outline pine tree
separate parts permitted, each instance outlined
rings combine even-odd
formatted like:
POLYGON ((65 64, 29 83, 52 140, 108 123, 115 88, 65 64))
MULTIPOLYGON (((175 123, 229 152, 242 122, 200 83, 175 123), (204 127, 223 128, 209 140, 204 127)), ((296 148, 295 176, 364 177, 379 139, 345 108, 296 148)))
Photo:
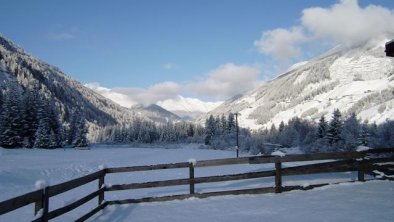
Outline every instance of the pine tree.
POLYGON ((38 92, 36 88, 31 89, 33 90, 27 90, 25 93, 23 105, 22 116, 23 117, 22 124, 23 131, 22 135, 24 138, 24 146, 28 148, 32 148, 34 146, 35 138, 35 134, 38 128, 39 123, 38 114, 39 110, 40 100, 38 92))
POLYGON ((72 142, 73 147, 87 147, 88 145, 87 135, 88 131, 86 125, 84 117, 81 115, 80 114, 77 118, 76 125, 75 129, 76 129, 75 135, 73 139, 73 144, 72 142))
POLYGON ((22 146, 22 138, 21 136, 23 131, 22 124, 22 117, 21 98, 21 94, 19 89, 16 84, 12 84, 5 94, 2 109, 0 116, 0 146, 7 148, 16 148, 22 146))
POLYGON ((272 124, 270 129, 267 141, 273 143, 277 143, 278 137, 278 130, 276 128, 275 124, 272 124))
POLYGON ((327 128, 327 123, 323 115, 322 115, 320 119, 319 120, 317 132, 316 134, 317 138, 322 139, 326 136, 327 128))
POLYGON ((194 127, 192 123, 189 123, 188 129, 187 132, 187 136, 190 137, 194 137, 195 131, 194 127))
POLYGON ((226 132, 227 126, 228 125, 227 120, 224 114, 223 113, 220 119, 220 127, 222 132, 226 132))
POLYGON ((74 136, 75 138, 76 131, 77 119, 78 115, 81 115, 74 109, 69 113, 71 113, 70 124, 69 122, 67 133, 67 144, 72 145, 73 141, 74 136))
POLYGON ((233 113, 230 113, 228 116, 227 125, 227 129, 228 133, 232 133, 235 132, 236 128, 235 118, 233 113))
POLYGON ((58 119, 59 117, 55 109, 54 103, 51 103, 47 98, 41 97, 38 99, 37 114, 37 118, 39 121, 36 131, 34 135, 34 147, 39 148, 55 148, 63 146, 62 141, 64 140, 62 128, 60 123, 58 119))
POLYGON ((344 143, 344 147, 346 151, 350 151, 354 150, 357 146, 358 142, 359 132, 360 125, 355 113, 352 113, 344 122, 341 134, 341 138, 343 138, 344 143))
POLYGON ((65 140, 64 131, 61 123, 60 122, 60 116, 56 106, 54 102, 49 102, 48 111, 49 124, 51 132, 51 143, 50 147, 53 148, 62 147, 63 145, 63 141, 65 140))
POLYGON ((365 122, 364 124, 362 124, 359 135, 358 140, 358 145, 367 146, 369 145, 370 141, 370 136, 371 136, 369 132, 368 126, 365 122))
POLYGON ((282 120, 279 125, 279 129, 278 130, 280 134, 283 130, 284 130, 285 126, 284 122, 282 120))
POLYGON ((214 117, 211 114, 210 117, 206 120, 205 127, 205 144, 207 145, 211 145, 212 143, 212 141, 216 133, 216 129, 214 117))
POLYGON ((331 120, 329 124, 329 126, 326 137, 329 144, 332 145, 339 142, 341 139, 342 126, 341 113, 339 110, 340 109, 335 109, 331 120))
POLYGON ((382 148, 390 148, 394 146, 394 121, 390 121, 388 120, 382 124, 378 126, 378 131, 377 135, 378 139, 378 143, 377 145, 382 148))
POLYGON ((46 117, 40 119, 37 131, 36 130, 35 136, 34 147, 39 148, 49 148, 51 144, 51 131, 49 125, 49 119, 46 117))

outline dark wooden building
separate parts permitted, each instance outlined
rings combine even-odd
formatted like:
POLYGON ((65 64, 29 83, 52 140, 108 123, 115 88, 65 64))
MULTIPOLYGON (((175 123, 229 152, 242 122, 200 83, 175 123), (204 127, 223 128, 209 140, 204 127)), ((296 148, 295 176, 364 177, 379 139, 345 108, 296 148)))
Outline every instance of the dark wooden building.
POLYGON ((394 57, 394 40, 392 40, 390 41, 385 44, 385 48, 386 56, 393 57, 394 57))

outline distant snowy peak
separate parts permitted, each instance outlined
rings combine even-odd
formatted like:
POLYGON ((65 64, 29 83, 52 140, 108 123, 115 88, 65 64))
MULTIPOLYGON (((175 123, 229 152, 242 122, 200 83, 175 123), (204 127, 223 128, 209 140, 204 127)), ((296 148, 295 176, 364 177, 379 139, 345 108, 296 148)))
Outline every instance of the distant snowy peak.
POLYGON ((186 98, 182 96, 178 96, 177 98, 173 99, 168 99, 163 101, 159 101, 157 104, 169 110, 193 111, 208 112, 212 110, 218 106, 222 103, 222 101, 218 102, 204 102, 196 98, 186 98))
POLYGON ((83 85, 110 100, 130 110, 135 114, 141 117, 145 117, 155 122, 159 122, 161 123, 169 121, 178 121, 182 119, 175 114, 159 106, 155 105, 143 106, 145 105, 138 104, 131 99, 130 96, 117 92, 115 90, 101 86, 99 83, 89 83, 83 85))
POLYGON ((186 98, 182 96, 178 96, 177 98, 173 99, 169 99, 162 101, 157 102, 158 105, 181 116, 189 116, 193 118, 197 116, 195 115, 200 115, 208 112, 214 109, 224 102, 220 101, 221 102, 205 102, 200 100, 196 98, 186 98))
POLYGON ((133 102, 128 96, 121 93, 115 92, 114 90, 104 87, 103 87, 98 83, 88 83, 83 85, 88 88, 89 88, 105 97, 105 98, 109 99, 118 104, 124 107, 129 108, 133 106, 137 105, 137 103, 133 102))
POLYGON ((256 129, 270 127, 274 123, 277 127, 281 121, 286 122, 293 117, 297 117, 314 120, 318 120, 322 115, 330 119, 333 110, 339 108, 345 117, 353 112, 363 120, 379 123, 388 119, 394 119, 394 59, 386 57, 384 51, 385 42, 390 39, 380 38, 356 47, 338 46, 323 54, 308 61, 291 67, 289 71, 239 97, 229 100, 199 119, 202 124, 209 115, 220 115, 235 112, 240 113, 240 126, 256 129))
MULTIPOLYGON (((168 99, 161 101, 159 101, 155 104, 163 108, 167 111, 169 111, 185 119, 189 120, 193 120, 202 115, 214 109, 224 102, 221 101, 217 102, 205 102, 196 98, 186 98, 180 95, 173 99, 168 99)), ((124 107, 134 109, 143 107, 132 100, 131 96, 126 95, 115 91, 115 90, 101 86, 99 83, 89 83, 84 85, 85 87, 89 88, 105 97, 106 98, 111 100, 124 107)))

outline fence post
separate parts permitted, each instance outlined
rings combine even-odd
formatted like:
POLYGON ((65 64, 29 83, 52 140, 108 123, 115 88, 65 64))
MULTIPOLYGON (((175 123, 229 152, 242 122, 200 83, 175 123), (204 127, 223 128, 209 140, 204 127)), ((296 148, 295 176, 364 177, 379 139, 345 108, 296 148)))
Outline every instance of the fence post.
POLYGON ((49 202, 49 194, 48 196, 49 187, 46 187, 42 189, 42 195, 40 200, 36 202, 35 203, 35 216, 41 210, 42 210, 41 221, 46 222, 48 221, 49 202))
MULTIPOLYGON (((36 202, 35 203, 35 210, 34 214, 37 215, 37 214, 43 207, 43 203, 44 197, 43 199, 44 195, 42 193, 41 199, 36 202)), ((44 193, 44 191, 41 192, 44 193)))
POLYGON ((358 181, 362 181, 361 182, 365 181, 364 172, 365 174, 364 170, 365 172, 365 162, 363 158, 361 161, 357 161, 358 165, 358 181))
POLYGON ((275 193, 281 193, 282 191, 282 172, 280 171, 282 171, 281 167, 282 169, 282 163, 278 159, 275 163, 275 170, 276 168, 275 175, 275 193))
POLYGON ((193 163, 190 162, 189 165, 189 177, 190 193, 191 195, 195 193, 195 189, 194 174, 194 167, 193 163))
MULTIPOLYGON (((103 186, 105 182, 106 169, 105 171, 105 169, 101 169, 102 173, 99 177, 98 180, 98 189, 100 190, 103 186)), ((104 200, 104 189, 103 191, 99 193, 98 198, 98 205, 102 205, 101 204, 104 200)))

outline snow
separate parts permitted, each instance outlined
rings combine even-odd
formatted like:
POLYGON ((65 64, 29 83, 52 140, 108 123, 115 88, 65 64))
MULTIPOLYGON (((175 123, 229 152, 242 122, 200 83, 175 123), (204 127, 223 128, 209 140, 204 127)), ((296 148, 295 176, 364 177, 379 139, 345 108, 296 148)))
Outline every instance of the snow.
POLYGON ((370 147, 364 146, 358 146, 356 150, 358 152, 366 151, 372 149, 370 147))
POLYGON ((98 169, 101 170, 108 168, 105 164, 102 164, 98 166, 98 169))
MULTIPOLYGON (((92 217, 89 221, 212 221, 260 221, 264 219, 276 221, 296 220, 303 221, 318 221, 322 218, 329 218, 333 221, 360 221, 358 215, 366 221, 370 221, 374 218, 378 218, 382 221, 387 221, 394 216, 392 209, 394 205, 394 182, 378 181, 380 182, 352 183, 344 185, 331 185, 325 188, 315 189, 311 191, 297 191, 280 194, 227 196, 204 199, 194 198, 182 201, 174 201, 159 203, 151 203, 111 206, 92 217), (380 213, 384 217, 377 217, 380 213)), ((106 167, 128 166, 183 162, 187 160, 192 163, 199 160, 227 158, 236 156, 234 151, 226 151, 197 149, 198 145, 188 145, 178 149, 129 148, 124 145, 121 149, 110 146, 92 146, 90 150, 60 149, 51 150, 31 149, 22 149, 12 150, 0 148, 0 201, 8 199, 32 191, 37 179, 53 185, 97 171, 99 166, 106 167)), ((104 182, 107 187, 116 184, 186 178, 190 177, 188 169, 184 168, 129 173, 107 174, 104 182)), ((189 185, 170 187, 109 192, 105 193, 105 200, 136 198, 189 193, 189 185)), ((243 189, 274 186, 274 178, 260 178, 255 179, 202 184, 196 184, 196 192, 212 192, 222 190, 243 189)), ((357 174, 353 172, 283 177, 283 186, 296 185, 307 185, 320 183, 341 182, 357 179, 357 174)), ((274 164, 243 164, 217 167, 195 168, 195 177, 231 174, 269 170, 274 168, 274 164)), ((78 188, 50 198, 50 210, 62 207, 97 189, 98 182, 94 181, 78 188)), ((0 221, 27 221, 33 219, 33 205, 29 205, 14 212, 8 213, 0 216, 0 221)), ((66 214, 54 219, 53 221, 74 221, 83 214, 97 206, 97 198, 66 214)), ((283 167, 293 166, 295 164, 285 163, 283 167)), ((46 184, 40 182, 40 187, 46 184)))
POLYGON ((286 72, 291 71, 295 69, 303 66, 309 62, 307 61, 303 61, 296 63, 292 65, 288 68, 286 72))
POLYGON ((372 171, 379 176, 376 177, 380 178, 385 177, 394 178, 394 176, 392 175, 387 175, 384 173, 377 170, 372 171))
POLYGON ((37 180, 35 183, 35 188, 38 190, 46 188, 48 186, 49 186, 48 182, 45 180, 37 180))
POLYGON ((277 150, 279 151, 275 151, 270 154, 274 156, 278 156, 282 157, 286 155, 284 152, 277 150))
POLYGON ((194 167, 196 165, 197 161, 196 159, 192 158, 191 157, 188 161, 188 163, 192 164, 194 167))
POLYGON ((34 218, 33 217, 33 221, 35 219, 39 219, 43 214, 43 209, 40 209, 36 214, 34 218))
POLYGON ((222 101, 214 102, 205 102, 199 99, 195 98, 186 98, 180 95, 173 99, 169 99, 157 102, 157 106, 158 105, 170 111, 177 112, 175 111, 193 112, 197 112, 206 113, 212 110, 222 104, 222 101))
POLYGON ((123 205, 114 206, 111 208, 92 217, 89 221, 113 221, 158 222, 187 221, 191 222, 210 221, 237 222, 241 221, 256 222, 264 221, 277 222, 292 221, 307 222, 311 221, 329 222, 333 221, 364 222, 374 221, 387 222, 392 221, 394 214, 393 208, 394 204, 394 183, 383 181, 343 184, 339 185, 332 185, 308 191, 295 191, 279 194, 231 196, 213 197, 205 199, 198 199, 194 198, 181 201, 173 201, 158 203, 151 203, 123 205))

